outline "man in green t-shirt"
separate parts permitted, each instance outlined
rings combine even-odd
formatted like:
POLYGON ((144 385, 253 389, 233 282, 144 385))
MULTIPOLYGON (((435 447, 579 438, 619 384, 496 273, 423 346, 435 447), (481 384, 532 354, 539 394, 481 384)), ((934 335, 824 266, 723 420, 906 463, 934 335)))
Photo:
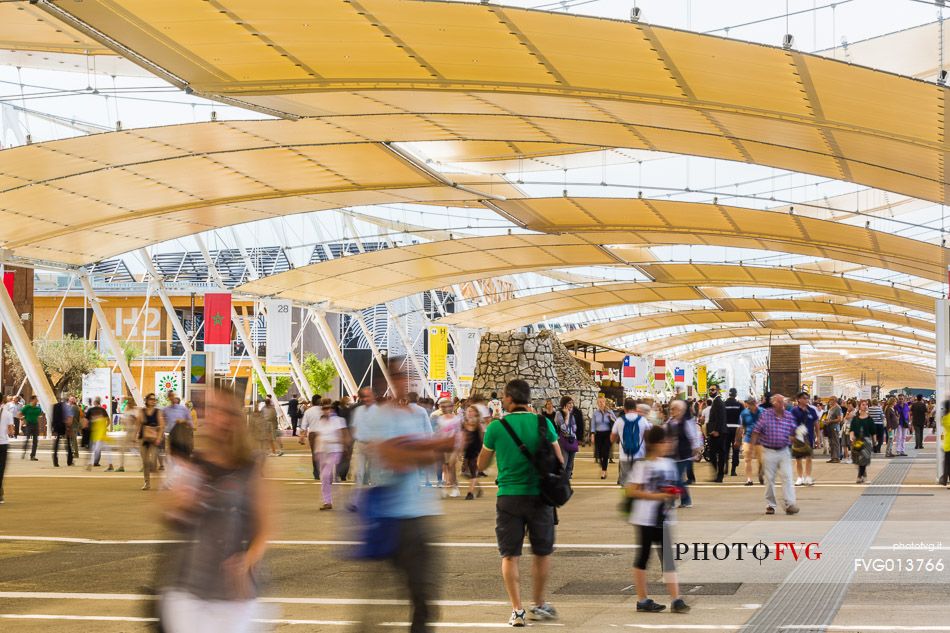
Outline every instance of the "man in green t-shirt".
MULTIPOLYGON (((533 556, 534 604, 529 611, 532 620, 553 620, 557 618, 557 611, 544 600, 545 585, 550 571, 550 556, 554 548, 555 528, 554 508, 543 503, 539 495, 539 476, 532 461, 528 460, 499 420, 494 420, 487 426, 482 450, 478 459, 478 470, 484 471, 495 456, 498 468, 496 510, 496 536, 502 560, 502 575, 513 609, 509 626, 525 626, 526 611, 522 607, 519 583, 519 564, 526 530, 530 542, 533 556)), ((507 413, 503 418, 530 453, 535 454, 542 439, 539 427, 539 416, 527 410, 532 398, 529 385, 524 380, 513 380, 506 385, 502 403, 507 413)), ((557 441, 557 434, 552 424, 545 420, 544 441, 549 442, 563 464, 563 459, 557 441)))
POLYGON ((22 457, 25 459, 28 446, 32 435, 32 448, 30 454, 31 461, 38 461, 36 454, 38 445, 39 423, 40 417, 43 416, 43 411, 38 405, 37 397, 34 395, 30 397, 29 403, 21 409, 20 416, 24 423, 25 439, 22 457))

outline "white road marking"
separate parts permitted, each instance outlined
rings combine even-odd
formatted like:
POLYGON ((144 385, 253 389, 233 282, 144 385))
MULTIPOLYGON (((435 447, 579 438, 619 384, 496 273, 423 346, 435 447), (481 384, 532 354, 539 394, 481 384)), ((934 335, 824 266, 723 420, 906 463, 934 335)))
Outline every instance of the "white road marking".
MULTIPOLYGON (((119 601, 148 601, 155 600, 158 596, 146 594, 84 593, 78 592, 42 592, 20 591, 0 591, 0 599, 74 600, 119 601)), ((407 600, 391 599, 331 598, 300 597, 264 597, 259 600, 264 603, 330 606, 363 605, 397 606, 410 604, 407 600)), ((503 606, 509 604, 503 601, 481 600, 439 600, 434 603, 439 606, 448 607, 503 606)))
MULTIPOLYGON (((99 545, 150 545, 183 543, 183 540, 105 540, 86 538, 70 537, 37 536, 17 535, 0 535, 0 541, 54 542, 65 543, 99 545)), ((555 545, 560 549, 603 550, 626 550, 639 549, 639 544, 595 544, 585 543, 575 544, 569 543, 555 545)), ((349 546, 360 545, 359 541, 327 540, 274 540, 268 542, 273 545, 349 546)), ((433 546, 445 548, 463 548, 494 549, 498 547, 496 542, 476 542, 436 542, 433 546)))
MULTIPOLYGON (((53 620, 76 621, 109 622, 126 622, 149 623, 157 622, 158 618, 150 617, 92 615, 19 614, 0 614, 0 619, 21 620, 42 620, 49 621, 53 620)), ((352 626, 357 622, 346 620, 278 619, 256 619, 255 622, 266 624, 342 626, 352 626)), ((462 622, 438 622, 431 625, 436 628, 491 629, 509 629, 508 623, 462 622)), ((409 626, 409 622, 382 622, 380 626, 390 628, 405 628, 409 626)), ((533 623, 533 626, 564 627, 562 623, 533 623)))

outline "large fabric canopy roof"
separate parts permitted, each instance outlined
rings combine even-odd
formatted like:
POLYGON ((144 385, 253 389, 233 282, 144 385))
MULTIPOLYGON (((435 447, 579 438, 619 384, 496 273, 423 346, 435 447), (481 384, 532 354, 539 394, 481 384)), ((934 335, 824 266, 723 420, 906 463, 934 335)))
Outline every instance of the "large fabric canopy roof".
POLYGON ((641 245, 686 244, 714 245, 787 252, 845 261, 897 271, 945 282, 950 250, 940 246, 859 227, 785 213, 752 210, 731 206, 662 200, 559 197, 506 200, 493 203, 519 223, 533 230, 549 233, 577 233, 596 243, 641 245))
POLYGON ((469 327, 481 327, 496 330, 507 330, 573 313, 635 303, 680 300, 697 300, 710 298, 699 289, 703 287, 761 287, 818 292, 849 298, 853 301, 872 300, 916 310, 934 312, 934 299, 930 296, 890 286, 831 275, 775 268, 707 264, 650 264, 637 267, 653 278, 657 283, 622 283, 594 285, 519 297, 488 306, 469 309, 444 318, 444 322, 469 327), (650 289, 655 290, 655 298, 643 298, 650 289))
POLYGON ((73 28, 29 2, 22 1, 0 2, 0 49, 52 53, 64 53, 90 55, 115 54, 102 44, 73 28))
POLYGON ((195 92, 285 116, 368 115, 389 131, 415 125, 465 130, 469 139, 486 138, 478 128, 493 127, 496 140, 551 141, 678 152, 766 165, 842 179, 943 203, 948 199, 943 112, 946 88, 795 51, 640 24, 479 4, 385 0, 333 0, 306 4, 223 0, 219 2, 118 0, 52 1, 40 5, 70 23, 100 34, 106 44, 195 92))
POLYGON ((733 327, 701 330, 673 336, 664 336, 633 346, 632 351, 643 354, 653 354, 696 343, 719 340, 746 338, 759 338, 773 336, 786 336, 795 340, 849 340, 873 343, 886 343, 899 344, 909 350, 916 350, 922 352, 933 352, 935 348, 932 339, 926 339, 904 332, 890 330, 881 327, 831 322, 815 321, 813 322, 765 322, 762 327, 733 327))
POLYGON ((708 309, 662 312, 613 320, 580 328, 563 333, 560 337, 566 341, 580 341, 605 344, 628 335, 648 331, 680 326, 709 325, 758 321, 770 312, 826 314, 837 320, 848 319, 870 320, 932 332, 936 329, 933 322, 914 318, 901 313, 855 306, 807 300, 787 299, 735 299, 729 300, 716 298, 716 303, 721 309, 708 309))
POLYGON ((238 288, 239 292, 284 298, 303 303, 326 303, 338 309, 366 308, 375 304, 431 289, 502 274, 514 270, 526 271, 541 270, 570 265, 600 265, 616 263, 614 259, 602 249, 575 238, 547 235, 512 235, 496 237, 483 237, 425 243, 402 248, 386 249, 332 260, 295 269, 247 283, 238 288))

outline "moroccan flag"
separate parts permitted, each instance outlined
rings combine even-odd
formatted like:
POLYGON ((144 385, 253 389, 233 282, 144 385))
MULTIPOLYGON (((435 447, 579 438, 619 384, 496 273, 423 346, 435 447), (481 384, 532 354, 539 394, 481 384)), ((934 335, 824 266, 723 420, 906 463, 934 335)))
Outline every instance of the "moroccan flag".
POLYGON ((231 335, 231 293, 206 293, 204 297, 204 332, 205 350, 213 353, 215 369, 221 371, 222 367, 226 371, 230 363, 231 335))

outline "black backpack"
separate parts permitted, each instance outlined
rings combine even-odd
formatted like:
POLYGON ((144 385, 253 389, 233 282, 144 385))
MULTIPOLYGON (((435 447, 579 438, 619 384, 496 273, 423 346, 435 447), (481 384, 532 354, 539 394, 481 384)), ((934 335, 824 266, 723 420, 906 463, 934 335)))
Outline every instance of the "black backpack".
POLYGON ((540 497, 545 504, 556 508, 565 505, 573 494, 568 474, 547 439, 546 427, 549 422, 542 416, 538 416, 538 423, 539 443, 536 451, 533 456, 511 427, 507 421, 502 418, 500 422, 525 457, 534 467, 538 473, 540 497))

